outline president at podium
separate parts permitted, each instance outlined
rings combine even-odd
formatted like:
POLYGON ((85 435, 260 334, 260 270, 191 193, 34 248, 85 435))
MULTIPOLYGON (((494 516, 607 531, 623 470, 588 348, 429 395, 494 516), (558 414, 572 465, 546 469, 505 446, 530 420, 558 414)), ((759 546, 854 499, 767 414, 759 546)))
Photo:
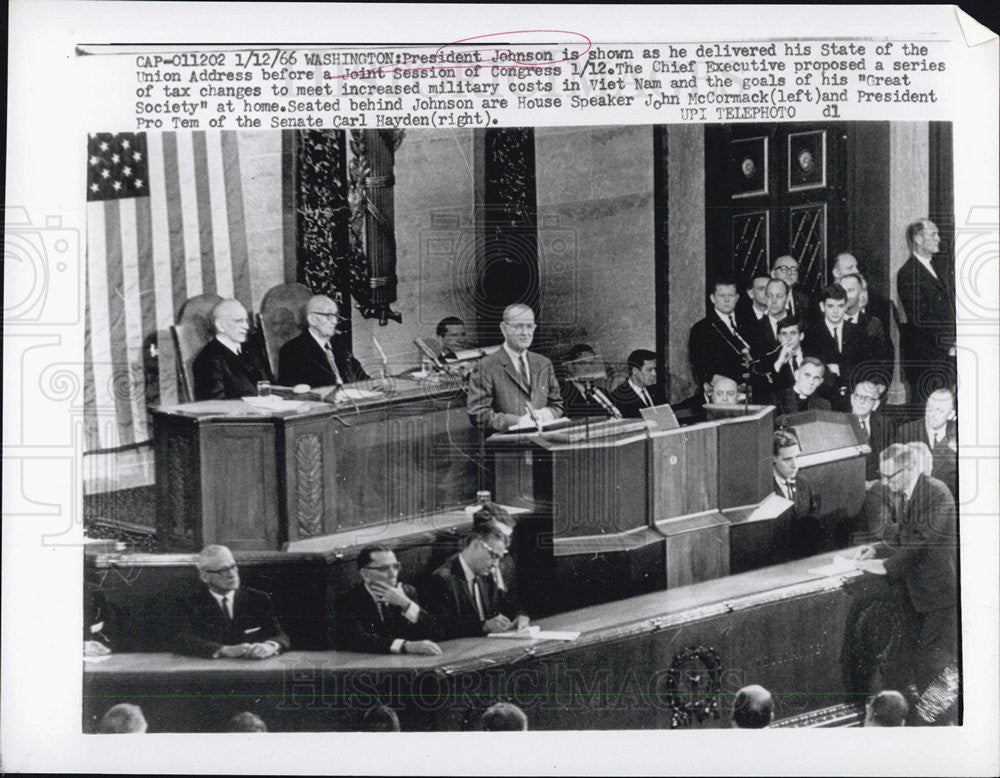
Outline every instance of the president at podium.
POLYGON ((470 379, 467 410, 473 423, 489 431, 504 431, 516 425, 550 421, 563 415, 563 400, 552 362, 544 356, 528 351, 533 339, 536 326, 533 310, 525 304, 512 304, 505 309, 500 327, 505 339, 501 348, 492 354, 484 357, 470 379))

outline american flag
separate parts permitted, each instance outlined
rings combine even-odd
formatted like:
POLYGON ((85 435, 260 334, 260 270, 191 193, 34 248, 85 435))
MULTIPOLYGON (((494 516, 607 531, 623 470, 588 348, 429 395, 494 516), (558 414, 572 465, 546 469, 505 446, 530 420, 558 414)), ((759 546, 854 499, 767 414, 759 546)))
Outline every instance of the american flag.
POLYGON ((177 133, 91 133, 88 138, 87 161, 88 216, 84 418, 88 452, 144 442, 152 436, 147 417, 147 400, 165 404, 177 401, 176 361, 168 331, 185 299, 205 292, 236 298, 252 311, 251 286, 238 137, 235 131, 177 133), (158 377, 147 369, 158 362, 158 377))

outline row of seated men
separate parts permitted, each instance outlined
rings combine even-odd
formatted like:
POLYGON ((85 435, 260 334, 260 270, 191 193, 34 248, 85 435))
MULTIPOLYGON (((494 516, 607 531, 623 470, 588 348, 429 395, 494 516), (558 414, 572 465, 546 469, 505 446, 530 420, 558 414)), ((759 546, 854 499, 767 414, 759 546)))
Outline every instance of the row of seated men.
MULTIPOLYGON (((329 631, 329 648, 368 653, 440 655, 439 641, 527 629, 529 621, 505 583, 499 564, 507 554, 514 527, 504 507, 488 502, 476 513, 462 550, 450 557, 431 575, 425 591, 418 594, 413 587, 400 581, 400 565, 392 548, 377 544, 363 548, 356 557, 360 582, 337 598, 329 631)), ((195 657, 265 659, 289 649, 290 643, 275 613, 267 593, 241 586, 238 566, 228 547, 214 545, 204 548, 197 558, 198 584, 175 598, 166 622, 170 625, 162 648, 195 657)), ((90 656, 113 651, 114 638, 104 614, 96 613, 88 621, 84 650, 90 656)))

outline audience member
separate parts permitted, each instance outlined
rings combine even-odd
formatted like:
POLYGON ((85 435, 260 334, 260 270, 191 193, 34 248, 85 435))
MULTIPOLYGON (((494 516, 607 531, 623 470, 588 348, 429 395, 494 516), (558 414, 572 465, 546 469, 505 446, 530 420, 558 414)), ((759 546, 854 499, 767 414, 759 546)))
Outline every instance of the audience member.
POLYGON ((878 463, 881 452, 888 443, 888 432, 881 414, 877 412, 880 404, 878 389, 871 381, 864 380, 856 383, 850 397, 852 423, 861 434, 862 440, 872 448, 866 459, 866 487, 870 487, 879 481, 878 463))
POLYGON ((105 713, 100 722, 99 729, 100 734, 145 734, 147 730, 147 722, 140 707, 136 705, 127 703, 121 703, 113 706, 105 713))
POLYGON ((656 356, 654 352, 639 348, 630 353, 627 359, 628 379, 616 387, 611 395, 611 399, 624 418, 641 418, 641 408, 652 407, 662 404, 665 400, 662 390, 656 386, 657 377, 656 370, 656 356))
POLYGON ((927 444, 933 455, 934 468, 933 475, 947 486, 953 498, 957 498, 957 423, 954 396, 950 389, 938 389, 929 395, 926 401, 924 417, 901 425, 896 431, 894 438, 899 443, 921 442, 927 444))
POLYGON ((401 726, 397 713, 391 708, 382 703, 377 703, 368 709, 362 717, 360 731, 371 732, 401 732, 401 726))
POLYGON ((339 311, 337 303, 325 295, 314 295, 307 303, 304 310, 305 328, 300 334, 283 345, 279 353, 279 380, 282 385, 289 386, 304 384, 314 387, 340 385, 364 380, 369 377, 352 354, 341 347, 334 339, 338 323, 339 311))
MULTIPOLYGON (((777 322, 775 329, 777 333, 777 345, 767 352, 758 354, 755 359, 754 376, 754 401, 760 403, 768 403, 773 401, 775 395, 794 385, 796 372, 806 357, 801 347, 804 336, 804 326, 798 315, 788 315, 777 322)), ((758 332, 758 344, 764 340, 758 332)))
POLYGON ((873 696, 866 705, 866 715, 864 723, 864 727, 903 727, 909 711, 909 706, 905 698, 899 691, 885 690, 873 696))
POLYGON ((907 610, 903 615, 910 624, 909 634, 913 635, 913 676, 918 692, 922 692, 945 667, 954 662, 957 656, 957 545, 955 505, 951 494, 942 482, 921 472, 920 464, 909 446, 894 443, 883 451, 880 460, 881 477, 896 501, 899 526, 879 544, 862 546, 857 553, 857 568, 873 574, 883 575, 905 587, 907 610))
POLYGON ((910 386, 912 402, 923 402, 936 388, 953 386, 956 382, 956 321, 954 267, 945 256, 936 256, 940 248, 940 236, 937 226, 927 219, 920 219, 907 226, 906 237, 911 254, 896 275, 899 299, 908 323, 901 330, 901 357, 910 386))
POLYGON ((432 574, 428 589, 427 606, 438 620, 445 639, 464 637, 482 637, 489 633, 525 629, 529 622, 528 616, 521 612, 512 596, 501 582, 497 565, 506 554, 513 531, 509 515, 503 507, 494 503, 487 503, 473 516, 473 529, 466 538, 462 551, 451 557, 432 574))
POLYGON ((830 401, 833 410, 845 412, 851 408, 847 392, 848 384, 853 378, 853 370, 863 356, 863 336, 857 327, 844 321, 847 298, 846 290, 838 284, 830 284, 821 291, 820 309, 823 313, 823 319, 813 324, 808 331, 803 348, 806 355, 820 359, 826 366, 824 383, 818 391, 830 401))
POLYGON ((768 313, 768 304, 766 296, 766 290, 770 277, 765 272, 751 278, 745 296, 741 296, 736 306, 735 311, 737 326, 741 333, 748 337, 758 323, 768 313))
POLYGON ((238 300, 228 299, 220 302, 212 310, 214 337, 204 347, 193 362, 195 400, 222 399, 236 399, 257 394, 257 382, 269 380, 269 372, 256 352, 247 341, 249 330, 247 311, 238 300))
POLYGON ((450 316, 441 320, 437 325, 436 332, 440 347, 439 356, 444 358, 455 359, 458 352, 468 348, 468 343, 465 324, 461 319, 455 316, 450 316))
POLYGON ((488 708, 481 716, 476 728, 481 731, 528 731, 528 718, 521 708, 511 703, 503 702, 498 702, 488 708))
POLYGON ((172 645, 178 653, 205 658, 236 658, 265 659, 288 649, 290 642, 275 617, 269 596, 263 592, 248 588, 241 588, 238 567, 229 548, 219 545, 210 545, 201 550, 196 562, 201 585, 174 601, 172 645))
POLYGON ((790 387, 775 393, 776 415, 783 415, 798 412, 804 410, 830 410, 830 404, 827 399, 819 395, 817 391, 823 380, 825 368, 822 362, 814 357, 805 357, 795 372, 795 383, 790 387))
POLYGON ((774 717, 774 704, 772 696, 765 688, 759 685, 748 685, 738 691, 734 700, 731 719, 733 728, 750 729, 768 728, 774 717))
POLYGON ((860 312, 878 320, 886 337, 890 337, 895 308, 895 304, 885 297, 870 289, 857 259, 849 253, 843 252, 836 256, 832 265, 831 273, 833 282, 839 282, 843 276, 854 273, 860 276, 862 283, 862 292, 860 304, 860 312))
POLYGON ((233 716, 226 724, 226 731, 233 733, 267 733, 268 729, 264 721, 257 715, 248 711, 244 711, 233 716))
POLYGON ((375 544, 364 547, 359 553, 356 561, 361 582, 339 596, 335 604, 335 617, 332 643, 340 650, 375 653, 440 654, 442 649, 432 640, 437 639, 438 625, 434 617, 416 602, 416 592, 413 587, 398 580, 401 567, 393 550, 385 545, 375 544))
POLYGON ((489 431, 504 431, 515 425, 530 424, 537 418, 541 423, 563 416, 563 400, 552 362, 544 356, 528 351, 533 339, 536 326, 534 314, 531 308, 522 304, 513 304, 505 309, 500 327, 505 339, 502 348, 482 359, 470 378, 467 405, 469 415, 474 424, 489 431))
POLYGON ((709 298, 714 309, 691 328, 689 336, 689 357, 696 380, 700 383, 708 382, 714 374, 725 375, 737 381, 741 381, 750 357, 750 348, 745 336, 740 332, 733 313, 738 299, 737 284, 729 279, 719 279, 714 282, 709 298))
POLYGON ((671 406, 678 420, 684 424, 692 424, 704 422, 707 418, 704 406, 708 404, 736 404, 739 400, 739 388, 735 381, 725 376, 716 374, 712 378, 711 382, 703 384, 701 391, 679 403, 671 406))
POLYGON ((799 263, 795 258, 789 255, 784 255, 777 258, 772 265, 771 277, 785 282, 788 287, 787 314, 796 314, 807 323, 811 322, 814 317, 812 300, 809 295, 798 286, 799 276, 799 263))
POLYGON ((888 384, 891 380, 894 360, 894 349, 888 333, 884 329, 880 320, 863 311, 861 305, 866 284, 862 276, 856 273, 843 275, 839 282, 847 294, 847 301, 844 318, 844 322, 854 324, 861 336, 861 345, 855 370, 858 375, 857 380, 874 377, 881 382, 888 384))
POLYGON ((799 473, 798 457, 801 453, 799 440, 792 430, 780 428, 773 433, 773 478, 774 492, 792 502, 792 522, 790 536, 791 553, 795 557, 810 556, 818 551, 821 541, 821 528, 817 518, 820 508, 820 496, 815 493, 809 479, 799 473))

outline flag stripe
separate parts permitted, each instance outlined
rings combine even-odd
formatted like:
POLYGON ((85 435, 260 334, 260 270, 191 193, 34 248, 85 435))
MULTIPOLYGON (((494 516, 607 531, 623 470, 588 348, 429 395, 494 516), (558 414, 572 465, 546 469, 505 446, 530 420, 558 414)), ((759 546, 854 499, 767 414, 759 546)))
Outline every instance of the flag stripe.
MULTIPOLYGON (((142 350, 140 365, 145 365, 148 349, 157 347, 158 340, 157 291, 153 255, 152 223, 149 197, 135 199, 136 227, 140 293, 141 325, 140 338, 142 350)), ((146 398, 161 403, 161 395, 158 385, 153 395, 146 398)))
POLYGON ((107 283, 107 304, 110 340, 111 374, 112 383, 110 389, 115 405, 118 424, 118 437, 122 445, 135 442, 132 420, 131 404, 128 398, 129 387, 127 347, 127 334, 125 326, 125 312, 121 291, 124 285, 123 275, 119 201, 110 200, 105 202, 104 216, 105 248, 107 283))
POLYGON ((116 444, 103 435, 106 429, 105 418, 115 406, 112 390, 112 364, 110 334, 108 326, 108 303, 104 219, 105 203, 93 202, 88 205, 88 275, 92 317, 91 340, 95 423, 97 427, 97 446, 102 449, 116 444))
MULTIPOLYGON (((181 207, 180 180, 178 169, 178 156, 176 134, 170 132, 161 134, 164 177, 164 189, 171 268, 171 274, 173 281, 173 317, 179 315, 180 308, 188 296, 186 257, 181 207)), ((155 175, 153 165, 155 161, 151 160, 150 170, 152 179, 155 175)))
POLYGON ((197 222, 200 246, 200 260, 202 276, 202 294, 218 293, 218 287, 215 266, 213 238, 211 193, 208 178, 208 165, 206 145, 206 136, 204 130, 191 133, 192 147, 192 158, 197 210, 197 222))
POLYGON ((92 335, 93 324, 91 310, 91 298, 89 261, 90 253, 88 250, 88 266, 85 273, 85 328, 84 351, 84 444, 86 450, 93 450, 101 447, 97 423, 94 366, 92 335))
POLYGON ((141 285, 139 264, 138 215, 135 197, 118 200, 120 219, 120 233, 122 260, 122 287, 115 292, 121 297, 124 316, 126 359, 121 375, 123 382, 122 391, 126 392, 130 404, 134 441, 146 440, 146 401, 143 338, 143 322, 141 312, 145 291, 141 285))
POLYGON ((206 166, 207 180, 210 191, 210 216, 212 223, 212 233, 214 237, 214 265, 217 293, 224 298, 234 297, 233 284, 233 274, 228 223, 228 206, 225 188, 220 135, 217 131, 209 134, 206 146, 206 166))
POLYGON ((254 302, 252 296, 243 195, 243 188, 241 176, 238 137, 236 131, 222 131, 221 136, 222 153, 229 228, 229 241, 232 263, 234 296, 250 311, 254 311, 254 302))
MULTIPOLYGON (((176 285, 176 277, 172 276, 166 194, 163 175, 150 175, 149 186, 148 211, 150 215, 150 234, 153 276, 156 291, 155 301, 159 378, 159 403, 169 404, 177 402, 176 367, 173 345, 169 332, 183 299, 175 301, 174 297, 178 292, 176 285)), ((164 170, 162 134, 157 133, 147 136, 147 152, 149 156, 149 170, 154 171, 164 170)))
POLYGON ((181 225, 184 237, 185 255, 185 268, 188 298, 206 293, 200 263, 201 250, 198 217, 198 206, 196 201, 193 145, 190 133, 175 134, 177 142, 177 160, 180 200, 181 225))

